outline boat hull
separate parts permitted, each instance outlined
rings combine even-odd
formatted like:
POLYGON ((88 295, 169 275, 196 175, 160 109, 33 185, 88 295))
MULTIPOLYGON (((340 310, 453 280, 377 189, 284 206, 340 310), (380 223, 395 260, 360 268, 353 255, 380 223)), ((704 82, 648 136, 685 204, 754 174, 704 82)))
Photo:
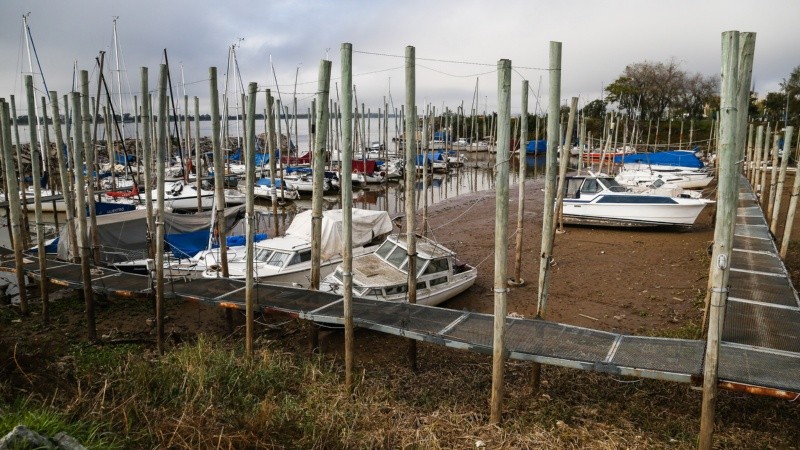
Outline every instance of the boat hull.
POLYGON ((622 204, 582 203, 565 201, 563 208, 564 222, 568 224, 579 224, 609 226, 636 227, 669 226, 692 226, 701 212, 708 202, 702 201, 694 201, 690 203, 678 203, 669 205, 661 204, 622 204))

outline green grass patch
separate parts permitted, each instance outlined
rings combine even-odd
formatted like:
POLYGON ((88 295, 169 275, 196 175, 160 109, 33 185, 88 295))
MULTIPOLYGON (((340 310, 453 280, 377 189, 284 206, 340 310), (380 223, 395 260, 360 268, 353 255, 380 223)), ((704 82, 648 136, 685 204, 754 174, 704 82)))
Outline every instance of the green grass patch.
POLYGON ((106 423, 81 419, 74 419, 54 408, 36 404, 27 400, 22 400, 2 407, 0 417, 0 436, 4 436, 18 425, 23 425, 34 431, 51 438, 59 432, 64 432, 75 439, 88 449, 119 449, 124 448, 113 434, 108 432, 110 426, 106 423))

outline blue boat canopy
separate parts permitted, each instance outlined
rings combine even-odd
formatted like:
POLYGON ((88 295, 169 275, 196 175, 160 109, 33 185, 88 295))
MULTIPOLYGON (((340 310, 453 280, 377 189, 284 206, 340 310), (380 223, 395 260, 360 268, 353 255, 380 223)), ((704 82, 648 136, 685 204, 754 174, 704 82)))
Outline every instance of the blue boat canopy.
POLYGON ((704 163, 694 154, 698 149, 693 150, 673 150, 651 153, 633 153, 614 157, 614 162, 620 164, 645 164, 675 166, 688 167, 699 169, 704 168, 704 163))
POLYGON ((526 153, 533 154, 542 152, 546 152, 547 148, 547 140, 532 140, 527 143, 526 149, 526 153))

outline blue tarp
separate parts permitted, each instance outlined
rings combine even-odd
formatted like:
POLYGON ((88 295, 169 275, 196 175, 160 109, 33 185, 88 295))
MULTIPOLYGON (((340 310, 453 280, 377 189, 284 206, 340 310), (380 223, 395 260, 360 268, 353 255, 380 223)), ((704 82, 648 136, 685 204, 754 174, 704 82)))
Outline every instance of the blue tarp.
POLYGON ((651 153, 635 153, 618 156, 615 157, 614 162, 620 164, 644 164, 661 165, 689 167, 699 169, 704 167, 703 163, 695 154, 696 150, 673 150, 651 153))
POLYGON ((136 161, 136 156, 131 154, 126 156, 125 154, 121 153, 116 153, 115 157, 116 163, 117 164, 125 165, 128 163, 134 164, 136 161))
POLYGON ((441 141, 450 142, 452 139, 449 134, 449 133, 441 131, 437 132, 434 132, 433 136, 433 140, 436 141, 441 141))
MULTIPOLYGON (((194 232, 166 234, 165 241, 169 246, 174 257, 179 258, 187 258, 193 256, 199 252, 207 249, 209 237, 209 230, 200 230, 194 232)), ((228 246, 240 246, 245 245, 246 237, 240 235, 238 236, 228 236, 226 242, 228 246)), ((257 233, 255 236, 255 242, 263 240, 267 238, 267 233, 257 233)), ((218 248, 220 244, 214 243, 211 248, 218 248)))
POLYGON ((530 154, 534 154, 542 152, 546 152, 547 148, 547 140, 532 140, 527 143, 526 149, 526 153, 530 154))
MULTIPOLYGON (((271 179, 269 178, 261 178, 255 182, 256 185, 261 186, 267 187, 271 187, 271 179)), ((280 188, 281 186, 281 179, 277 178, 276 179, 276 188, 280 188)))

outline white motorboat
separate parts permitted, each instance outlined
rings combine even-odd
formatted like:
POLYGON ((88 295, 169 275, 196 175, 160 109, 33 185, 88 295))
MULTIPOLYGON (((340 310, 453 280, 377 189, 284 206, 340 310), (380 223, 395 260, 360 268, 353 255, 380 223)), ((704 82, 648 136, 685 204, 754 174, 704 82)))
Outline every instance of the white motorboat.
POLYGON ((615 178, 617 182, 625 186, 631 187, 648 186, 660 180, 661 182, 671 184, 684 189, 702 189, 708 186, 713 179, 713 173, 702 170, 654 170, 644 168, 640 169, 625 169, 619 172, 615 178))
MULTIPOLYGON (((255 244, 253 267, 255 279, 272 283, 282 283, 295 286, 308 287, 310 283, 312 234, 312 217, 310 210, 297 214, 283 236, 270 238, 255 244)), ((352 209, 353 239, 353 255, 359 255, 374 251, 380 243, 392 230, 392 222, 387 212, 358 209, 352 209)), ((322 226, 320 278, 329 275, 341 261, 342 235, 342 209, 323 211, 322 226)), ((229 249, 228 256, 229 278, 242 279, 246 276, 245 248, 229 249)), ((215 278, 223 276, 218 261, 219 249, 200 252, 193 259, 201 261, 209 268, 203 272, 203 278, 215 278)))
MULTIPOLYGON (((353 297, 398 302, 408 301, 408 277, 407 234, 390 235, 374 252, 355 257, 352 262, 353 286, 353 297)), ((477 269, 465 263, 458 261, 454 252, 428 238, 417 236, 416 251, 416 303, 424 305, 437 305, 463 292, 473 285, 477 277, 477 269)), ((341 265, 321 283, 320 290, 342 294, 343 273, 341 265)))
POLYGON ((563 221, 568 224, 589 224, 593 225, 638 227, 647 226, 692 226, 705 206, 714 201, 703 199, 689 198, 637 193, 621 185, 613 177, 597 176, 571 176, 566 178, 563 206, 563 221))

